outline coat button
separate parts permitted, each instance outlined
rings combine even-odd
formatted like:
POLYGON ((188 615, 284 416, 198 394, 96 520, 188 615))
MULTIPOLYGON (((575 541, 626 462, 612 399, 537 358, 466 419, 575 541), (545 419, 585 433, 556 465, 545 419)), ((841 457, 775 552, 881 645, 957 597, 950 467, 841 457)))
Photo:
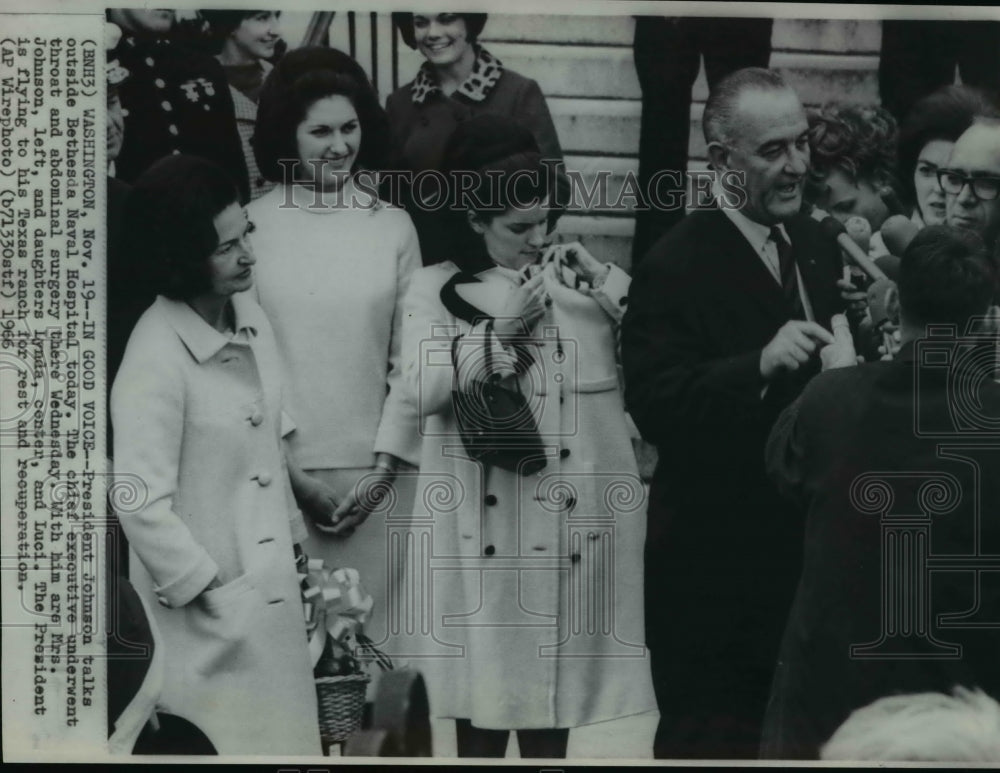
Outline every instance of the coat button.
POLYGON ((490 556, 494 555, 495 551, 495 547, 492 545, 487 545, 484 549, 484 555, 490 556))
POLYGON ((258 483, 260 487, 267 487, 272 482, 272 478, 270 474, 266 472, 262 472, 254 476, 258 483))
POLYGON ((576 497, 570 496, 566 502, 566 506, 568 510, 572 510, 576 506, 577 502, 576 497))
POLYGON ((568 458, 570 455, 570 449, 564 448, 560 450, 560 456, 563 460, 564 459, 568 458))
POLYGON ((589 541, 595 541, 599 538, 599 534, 595 532, 589 532, 587 536, 589 541))
POLYGON ((570 558, 571 562, 575 564, 580 562, 581 558, 581 557, 580 553, 576 553, 571 554, 570 558))
POLYGON ((155 86, 158 88, 165 88, 166 84, 165 81, 161 78, 156 78, 154 82, 155 86))
POLYGON ((171 124, 166 128, 168 128, 168 132, 175 136, 177 136, 179 132, 178 133, 178 129, 175 124, 171 124))
POLYGON ((628 298, 627 296, 623 296, 619 301, 619 305, 620 305, 624 306, 628 304, 628 298))
POLYGON ((485 495, 484 501, 487 506, 494 506, 499 502, 496 496, 492 494, 485 495))
POLYGON ((172 106, 170 102, 168 100, 164 100, 161 104, 162 109, 165 111, 170 111, 172 110, 172 106))
POLYGON ((252 414, 249 419, 251 424, 255 427, 259 426, 263 421, 263 415, 258 411, 252 414))
POLYGON ((152 67, 156 64, 152 57, 146 57, 144 61, 147 66, 152 67))
POLYGON ((165 596, 159 595, 157 597, 157 602, 161 605, 169 608, 170 605, 168 600, 165 596))

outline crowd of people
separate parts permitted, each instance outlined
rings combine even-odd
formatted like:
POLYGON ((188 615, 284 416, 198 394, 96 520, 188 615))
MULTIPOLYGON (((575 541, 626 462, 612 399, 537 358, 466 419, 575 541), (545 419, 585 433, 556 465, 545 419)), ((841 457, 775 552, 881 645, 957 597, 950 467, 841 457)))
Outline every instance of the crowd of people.
MULTIPOLYGON (((537 82, 508 69, 479 43, 487 14, 394 13, 400 37, 427 60, 382 106, 361 64, 328 45, 284 46, 279 11, 203 11, 200 47, 172 38, 172 11, 108 10, 109 370, 114 473, 142 482, 142 496, 117 513, 134 556, 130 575, 162 643, 162 704, 201 728, 218 754, 319 755, 316 697, 298 583, 309 557, 359 569, 378 609, 366 631, 376 643, 392 642, 389 606, 415 594, 411 661, 427 679, 432 715, 454 720, 459 757, 500 757, 514 731, 523 757, 565 758, 570 729, 659 709, 656 758, 809 759, 996 759, 1000 586, 990 568, 1000 550, 1000 469, 993 446, 1000 407, 997 363, 1000 304, 1000 106, 995 93, 949 84, 914 95, 902 121, 879 105, 831 104, 809 111, 778 71, 767 69, 770 21, 744 58, 715 56, 702 124, 712 171, 738 181, 736 201, 719 187, 713 205, 644 222, 632 273, 557 235, 568 180, 547 172, 563 151, 537 82), (487 412, 503 399, 528 407, 534 453, 514 464, 478 454, 462 407, 476 398, 487 412), (463 198, 434 207, 416 187, 383 197, 367 176, 392 170, 433 171, 466 181, 463 198), (963 723, 936 747, 905 722, 910 699, 976 714, 983 740, 963 723), (630 422, 659 453, 647 494, 636 460, 630 422), (837 225, 870 260, 849 265, 837 225), (949 356, 922 356, 941 341, 932 330, 951 329, 949 356), (886 579, 901 562, 914 568, 891 593, 886 579), (416 551, 388 544, 401 523, 416 551), (923 573, 941 557, 925 599, 923 573)), ((655 148, 666 108, 643 117, 641 175, 686 162, 687 123, 669 147, 655 148)), ((687 25, 639 19, 636 55, 654 59, 656 25, 679 42, 687 25)), ((701 46, 725 48, 741 31, 692 19, 701 46)), ((109 728, 123 750, 142 725, 132 720, 109 728)))

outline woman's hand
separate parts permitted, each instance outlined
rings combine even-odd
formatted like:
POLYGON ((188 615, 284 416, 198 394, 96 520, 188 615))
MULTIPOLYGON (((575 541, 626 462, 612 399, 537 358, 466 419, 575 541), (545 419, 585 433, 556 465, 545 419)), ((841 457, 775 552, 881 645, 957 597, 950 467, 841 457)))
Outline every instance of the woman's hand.
POLYGON ((377 458, 375 468, 360 479, 333 513, 331 519, 334 526, 325 532, 335 536, 347 537, 351 535, 356 527, 360 525, 378 508, 395 478, 400 461, 392 455, 381 453, 377 458))
POLYGON ((556 276, 565 284, 561 269, 565 267, 571 270, 592 288, 601 282, 607 271, 607 264, 602 263, 589 253, 578 240, 567 244, 554 245, 548 258, 556 263, 556 276))
POLYGON ((299 505, 320 531, 326 533, 332 533, 332 529, 335 523, 333 517, 341 498, 332 488, 323 482, 300 471, 298 476, 292 478, 294 494, 299 505))
POLYGON ((521 285, 512 293, 494 323, 494 331, 502 340, 521 335, 526 335, 544 313, 546 296, 543 281, 543 274, 539 272, 521 285))

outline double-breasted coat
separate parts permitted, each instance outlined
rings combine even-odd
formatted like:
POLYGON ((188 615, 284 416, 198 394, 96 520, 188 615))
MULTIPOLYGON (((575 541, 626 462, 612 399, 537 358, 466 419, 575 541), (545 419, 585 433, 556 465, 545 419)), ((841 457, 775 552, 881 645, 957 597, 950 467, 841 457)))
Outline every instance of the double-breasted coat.
MULTIPOLYGON (((419 563, 410 574, 429 578, 429 636, 421 636, 428 658, 414 661, 427 675, 433 715, 469 719, 478 727, 504 729, 572 727, 646 711, 654 705, 643 635, 642 551, 645 523, 645 498, 628 435, 615 362, 616 329, 630 280, 614 267, 601 291, 589 296, 561 285, 551 269, 544 280, 553 303, 533 329, 532 364, 518 379, 537 420, 548 458, 545 469, 527 476, 473 462, 464 451, 452 406, 453 385, 482 374, 484 345, 493 346, 497 371, 513 380, 512 352, 491 335, 487 339, 483 321, 473 325, 446 312, 439 291, 458 268, 447 262, 416 271, 404 307, 404 375, 421 410, 423 445, 413 528, 419 563), (451 363, 453 344, 458 368, 451 363)), ((497 267, 476 274, 491 297, 479 308, 494 315, 517 285, 516 272, 497 267)))
POLYGON ((153 608, 166 656, 162 707, 197 724, 221 754, 319 754, 317 710, 293 551, 292 518, 297 516, 282 449, 281 372, 271 327, 255 302, 243 294, 233 297, 238 335, 246 336, 246 343, 228 339, 202 320, 186 303, 159 296, 135 326, 112 390, 117 494, 112 497, 124 531, 139 561, 133 561, 133 582, 153 608), (223 586, 204 590, 217 575, 223 586))

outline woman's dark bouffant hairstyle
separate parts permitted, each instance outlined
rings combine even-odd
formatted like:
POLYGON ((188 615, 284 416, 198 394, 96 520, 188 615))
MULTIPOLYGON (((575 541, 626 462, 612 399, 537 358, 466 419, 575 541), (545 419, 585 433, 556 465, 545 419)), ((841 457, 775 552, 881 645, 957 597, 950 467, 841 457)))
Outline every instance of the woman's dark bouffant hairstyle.
POLYGON ((345 96, 351 101, 358 115, 362 135, 356 163, 357 167, 372 170, 384 169, 387 162, 390 145, 388 119, 362 67, 346 53, 332 48, 314 46, 290 50, 274 67, 265 80, 259 98, 255 132, 251 142, 259 169, 266 179, 276 182, 284 181, 281 159, 298 160, 296 131, 312 104, 320 99, 335 95, 345 96))
POLYGON ((239 203, 239 192, 236 184, 220 166, 202 158, 189 155, 170 155, 157 160, 136 181, 128 197, 125 224, 128 253, 143 266, 138 272, 142 281, 154 292, 176 300, 188 300, 212 290, 208 259, 220 243, 213 220, 230 205, 239 203))
POLYGON ((244 20, 262 12, 262 10, 199 10, 198 12, 201 17, 209 26, 208 34, 220 40, 225 38, 238 28, 244 20))
POLYGON ((901 125, 898 147, 898 172, 903 200, 912 207, 916 205, 914 178, 918 158, 924 147, 933 140, 956 141, 972 124, 976 116, 998 116, 998 108, 983 91, 968 86, 948 85, 917 101, 901 125))
POLYGON ((821 185, 827 174, 833 169, 842 169, 852 180, 887 185, 894 191, 898 188, 895 172, 896 166, 896 143, 898 135, 896 121, 886 109, 876 106, 830 104, 809 116, 810 168, 810 183, 821 185))
MULTIPOLYGON (((414 13, 392 13, 392 21, 398 29, 405 44, 413 50, 417 47, 414 30, 414 13)), ((484 13, 460 13, 456 15, 461 17, 465 22, 467 39, 471 44, 476 42, 486 23, 488 14, 484 13)))
POLYGON ((513 119, 500 115, 483 114, 460 123, 449 138, 444 148, 442 166, 449 181, 449 192, 466 191, 462 199, 452 203, 458 206, 439 208, 440 232, 446 236, 442 255, 428 255, 425 262, 435 262, 449 257, 468 271, 482 256, 482 238, 469 227, 467 212, 472 211, 485 222, 515 206, 545 199, 550 192, 550 171, 542 162, 542 155, 531 131, 513 119), (459 182, 459 174, 476 174, 476 185, 470 190, 459 182))

